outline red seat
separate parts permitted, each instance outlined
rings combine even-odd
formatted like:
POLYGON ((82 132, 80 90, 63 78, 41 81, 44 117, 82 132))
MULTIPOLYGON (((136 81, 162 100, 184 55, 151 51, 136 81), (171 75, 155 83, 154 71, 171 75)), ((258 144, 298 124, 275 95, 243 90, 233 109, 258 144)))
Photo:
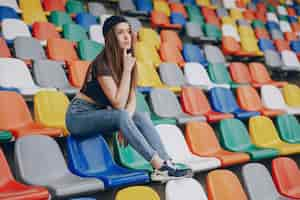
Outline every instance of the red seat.
POLYGON ((48 40, 52 38, 59 38, 61 37, 56 28, 52 23, 46 22, 35 22, 32 26, 32 32, 33 36, 39 40, 43 41, 44 40, 48 40))
POLYGON ((170 3, 170 7, 172 12, 174 12, 181 13, 186 19, 188 16, 188 15, 183 4, 182 3, 178 3, 174 2, 175 3, 170 3))
POLYGON ((250 10, 244 10, 243 15, 246 20, 250 22, 255 19, 256 19, 255 16, 254 12, 250 10))
POLYGON ((151 20, 151 27, 154 28, 163 27, 161 28, 177 29, 181 29, 182 27, 182 25, 178 24, 171 24, 169 19, 167 15, 165 15, 165 13, 158 11, 153 10, 151 13, 150 22, 151 20))
POLYGON ((295 32, 285 32, 284 35, 285 39, 289 42, 298 40, 298 38, 295 32))
POLYGON ((237 54, 237 53, 241 48, 241 47, 238 41, 236 41, 233 37, 227 36, 223 36, 222 39, 222 49, 225 55, 233 55, 237 54))
POLYGON ((259 39, 270 39, 270 38, 269 34, 267 30, 263 28, 257 28, 254 30, 256 38, 259 39))
POLYGON ((293 32, 298 33, 300 32, 300 24, 297 22, 293 23, 291 25, 293 32))
POLYGON ((44 10, 49 12, 56 11, 60 11, 64 12, 65 10, 65 1, 63 0, 42 0, 43 4, 44 10))
POLYGON ((47 49, 48 57, 53 60, 62 61, 67 61, 78 60, 78 56, 75 50, 72 42, 64 39, 54 38, 52 38, 47 41, 47 49))
POLYGON ((68 62, 69 76, 70 83, 75 87, 79 88, 83 85, 85 78, 85 76, 88 70, 90 63, 89 61, 81 61, 77 60, 79 61, 72 61, 68 62))
POLYGON ((161 30, 160 34, 161 42, 168 42, 173 44, 181 51, 183 47, 182 42, 177 33, 178 32, 176 32, 172 30, 161 30))
POLYGON ((206 23, 212 24, 218 27, 219 29, 221 26, 220 21, 215 12, 214 9, 213 9, 206 7, 201 7, 201 9, 203 16, 205 19, 206 23))
POLYGON ((10 57, 8 58, 12 57, 9 49, 7 45, 5 40, 1 37, 0 38, 0 57, 10 57))
POLYGON ((297 16, 295 9, 291 8, 292 7, 287 7, 286 9, 289 16, 297 16))
POLYGON ((174 44, 173 44, 169 42, 162 42, 160 48, 160 56, 163 62, 167 62, 174 63, 180 66, 181 67, 183 67, 185 63, 182 55, 180 50, 176 48, 174 48, 174 44))
POLYGON ((232 80, 237 83, 242 84, 250 84, 251 82, 251 77, 250 73, 246 64, 241 62, 231 62, 229 66, 229 70, 232 80))
POLYGON ((286 40, 285 40, 278 39, 274 40, 275 45, 278 51, 280 51, 280 52, 284 50, 291 50, 289 44, 286 40))
POLYGON ((13 176, 3 152, 1 148, 0 149, 0 200, 48 200, 50 195, 49 194, 48 190, 42 187, 25 185, 16 181, 13 176))

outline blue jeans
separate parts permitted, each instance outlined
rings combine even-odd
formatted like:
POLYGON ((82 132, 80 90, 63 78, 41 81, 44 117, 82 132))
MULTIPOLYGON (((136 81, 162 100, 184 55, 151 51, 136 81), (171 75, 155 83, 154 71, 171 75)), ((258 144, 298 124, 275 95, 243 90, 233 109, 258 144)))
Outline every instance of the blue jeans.
POLYGON ((89 135, 102 133, 103 134, 112 133, 120 130, 125 138, 132 147, 144 157, 147 161, 151 161, 154 155, 158 155, 164 160, 170 159, 169 155, 167 154, 161 141, 159 135, 147 113, 137 112, 131 117, 126 110, 109 109, 102 109, 96 105, 79 98, 74 98, 69 105, 66 115, 66 124, 67 128, 72 135, 80 136, 84 137, 89 135))

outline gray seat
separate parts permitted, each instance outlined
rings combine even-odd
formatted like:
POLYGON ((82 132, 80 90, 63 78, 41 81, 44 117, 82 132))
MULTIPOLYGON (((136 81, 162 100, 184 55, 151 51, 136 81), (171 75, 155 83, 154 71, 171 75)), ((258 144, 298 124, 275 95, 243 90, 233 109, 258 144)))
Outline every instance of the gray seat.
POLYGON ((13 44, 16 58, 24 59, 25 60, 29 60, 46 59, 46 55, 42 46, 40 42, 34 38, 30 37, 18 37, 14 40, 13 44))
POLYGON ((68 95, 73 95, 77 93, 78 89, 70 85, 66 75, 63 68, 63 65, 59 62, 48 60, 38 60, 34 62, 33 69, 33 74, 38 85, 42 87, 45 87, 56 88, 60 90, 68 95))
POLYGON ((253 2, 249 2, 247 6, 248 9, 251 10, 256 11, 256 6, 253 2))
POLYGON ((185 25, 185 27, 186 35, 191 39, 195 41, 200 41, 215 42, 215 39, 213 38, 206 37, 203 32, 201 28, 198 23, 192 22, 187 22, 185 25))
POLYGON ((127 19, 131 26, 133 31, 136 32, 138 32, 142 26, 142 24, 140 20, 134 17, 124 17, 127 19))
POLYGON ((30 136, 25 136, 18 139, 15 145, 15 161, 18 175, 22 181, 28 184, 44 186, 48 188, 52 196, 56 198, 64 198, 76 195, 88 194, 100 191, 104 188, 103 182, 95 178, 82 178, 70 172, 67 166, 62 153, 57 143, 53 139, 48 136, 38 135, 32 135, 30 136))
POLYGON ((159 66, 159 72, 161 79, 166 85, 171 86, 184 86, 186 83, 185 78, 181 70, 176 64, 172 63, 161 63, 159 66))
POLYGON ((91 14, 95 16, 100 16, 104 14, 107 14, 107 11, 103 4, 102 4, 98 2, 89 2, 88 5, 88 9, 91 14))
POLYGON ((175 118, 179 124, 183 124, 188 122, 191 121, 204 121, 207 119, 203 116, 191 116, 183 112, 177 98, 175 94, 169 90, 165 89, 158 89, 156 88, 151 90, 150 95, 150 103, 155 114, 159 116, 159 117, 168 118, 175 118))
POLYGON ((208 62, 213 64, 222 63, 226 63, 225 57, 224 56, 222 52, 219 48, 219 47, 212 45, 204 45, 204 51, 206 58, 208 62))
POLYGON ((272 69, 281 69, 281 68, 283 64, 279 54, 276 51, 272 50, 267 50, 264 52, 265 62, 266 66, 267 66, 272 69))
POLYGON ((119 8, 121 12, 121 13, 125 13, 126 14, 136 16, 141 15, 145 15, 149 14, 145 11, 143 11, 137 10, 133 0, 121 0, 123 1, 119 1, 118 6, 119 4, 119 8))
POLYGON ((246 189, 251 200, 289 200, 289 198, 284 197, 279 194, 274 184, 271 176, 269 172, 265 166, 259 163, 249 163, 251 164, 247 164, 242 167, 242 175, 245 185, 246 189))
POLYGON ((226 8, 217 8, 216 12, 218 17, 221 18, 229 15, 228 14, 228 13, 226 8))
POLYGON ((280 39, 284 40, 284 38, 283 34, 280 30, 274 29, 273 28, 270 32, 271 34, 272 40, 280 39))
POLYGON ((211 0, 211 4, 216 7, 218 8, 223 7, 222 2, 222 0, 211 0))
POLYGON ((243 19, 238 19, 237 22, 238 25, 241 26, 246 26, 251 27, 251 26, 248 21, 247 21, 243 19))

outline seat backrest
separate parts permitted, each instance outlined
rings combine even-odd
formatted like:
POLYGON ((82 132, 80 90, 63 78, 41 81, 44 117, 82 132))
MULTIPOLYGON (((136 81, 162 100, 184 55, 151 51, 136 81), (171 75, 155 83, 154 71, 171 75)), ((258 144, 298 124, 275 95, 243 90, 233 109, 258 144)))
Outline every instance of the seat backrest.
POLYGON ((250 199, 279 199, 280 196, 277 190, 270 174, 268 170, 263 164, 257 163, 251 163, 244 165, 242 168, 242 175, 244 183, 250 199))
POLYGON ((91 25, 89 29, 89 35, 90 39, 101 44, 104 44, 105 40, 103 35, 101 31, 102 31, 102 26, 100 25, 91 25))
POLYGON ((61 37, 56 28, 54 25, 54 24, 47 22, 35 22, 32 26, 32 35, 39 40, 47 40, 51 38, 59 38, 61 37))
POLYGON ((278 39, 274 41, 276 47, 279 52, 280 50, 280 52, 284 50, 290 50, 290 48, 289 44, 286 40, 282 39, 278 39))
POLYGON ((182 65, 184 62, 184 60, 179 49, 175 48, 174 49, 174 44, 168 41, 169 42, 163 42, 160 47, 160 56, 162 60, 162 61, 167 62, 175 63, 179 65, 182 65))
POLYGON ((284 64, 287 66, 297 67, 297 69, 299 68, 300 64, 300 63, 295 52, 288 50, 284 50, 281 52, 281 56, 284 64))
POLYGON ((207 72, 204 67, 200 64, 199 63, 189 62, 190 63, 186 63, 184 69, 184 74, 186 79, 189 84, 194 85, 211 85, 212 83, 209 77, 207 72))
POLYGON ((263 85, 260 90, 262 102, 264 106, 270 109, 285 109, 286 107, 286 105, 283 97, 281 93, 280 89, 272 85, 263 85))
POLYGON ((275 51, 270 50, 266 50, 264 53, 265 57, 265 62, 268 67, 273 68, 279 68, 283 65, 282 62, 282 61, 279 54, 275 51))
POLYGON ((131 26, 133 32, 138 33, 141 28, 143 27, 142 23, 138 18, 132 17, 126 17, 127 20, 131 26))
POLYGON ((217 46, 209 45, 204 45, 204 52, 208 62, 213 63, 226 63, 225 57, 224 56, 222 52, 217 46))
POLYGON ((84 28, 77 24, 64 24, 63 27, 63 32, 64 38, 75 42, 79 42, 81 40, 87 40, 88 38, 87 34, 84 28))
POLYGON ((61 27, 62 26, 65 24, 74 23, 72 20, 71 16, 66 13, 67 12, 57 11, 53 11, 50 13, 49 20, 49 21, 57 26, 61 27))
POLYGON ((153 3, 153 7, 155 11, 163 12, 165 15, 170 16, 171 12, 171 11, 167 2, 163 1, 154 1, 153 3))
POLYGON ((266 39, 259 39, 258 43, 260 48, 262 51, 269 50, 274 50, 275 52, 275 48, 273 44, 272 40, 266 39))
POLYGON ((137 200, 141 199, 148 200, 160 200, 160 198, 156 191, 150 187, 146 186, 133 186, 129 187, 119 190, 116 195, 115 200, 129 200, 127 199, 133 200, 137 200))
POLYGON ((85 76, 86 72, 87 73, 90 63, 89 61, 81 61, 77 60, 79 61, 72 61, 68 62, 69 76, 70 81, 72 85, 78 88, 80 88, 84 82, 85 76))
POLYGON ((237 100, 241 108, 248 111, 260 111, 263 107, 262 108, 262 103, 259 95, 255 89, 253 87, 249 86, 240 86, 242 87, 238 87, 236 91, 237 100))
POLYGON ((284 97, 286 104, 293 107, 300 107, 300 89, 297 85, 293 84, 286 84, 282 89, 282 93, 284 97))
POLYGON ((84 7, 83 2, 77 1, 67 1, 67 3, 65 5, 67 12, 70 14, 74 13, 75 14, 83 12, 85 12, 85 11, 84 7))
POLYGON ((0 147, 0 188, 6 187, 5 186, 5 184, 14 179, 9 166, 4 154, 3 150, 0 147))
POLYGON ((171 30, 162 30, 160 33, 161 42, 169 42, 173 44, 180 50, 182 50, 182 42, 178 35, 175 31, 171 30))
POLYGON ((215 88, 210 89, 209 93, 210 101, 212 105, 213 109, 219 112, 223 112, 226 113, 235 111, 238 107, 237 103, 233 94, 231 90, 226 88, 217 87, 215 88))
POLYGON ((208 66, 208 73, 210 77, 211 80, 216 83, 221 84, 230 84, 232 81, 228 71, 227 70, 224 63, 219 63, 211 64, 211 62, 208 66))
POLYGON ((166 85, 173 86, 182 86, 186 83, 185 78, 181 70, 176 64, 172 63, 161 63, 159 66, 159 73, 162 80, 166 85))
POLYGON ((256 82, 257 83, 267 83, 271 81, 271 78, 267 70, 263 64, 255 62, 251 62, 253 63, 249 63, 249 69, 251 76, 252 80, 256 82))
POLYGON ((250 73, 246 64, 241 62, 231 62, 229 66, 229 71, 231 75, 231 77, 234 82, 241 83, 250 83, 251 81, 251 77, 250 73))
POLYGON ((7 40, 13 40, 18 36, 22 36, 31 37, 31 34, 29 29, 25 23, 21 20, 17 19, 4 19, 1 23, 3 37, 7 40))
POLYGON ((106 12, 106 9, 102 3, 98 2, 88 2, 88 9, 91 14, 95 16, 99 16, 103 14, 106 14, 107 10, 106 12))
POLYGON ((46 55, 42 46, 39 41, 34 38, 30 37, 19 37, 19 36, 15 38, 14 43, 15 54, 17 58, 24 59, 36 60, 41 59, 46 59, 46 55))
POLYGON ((45 11, 49 11, 50 12, 55 10, 64 11, 65 11, 65 7, 64 7, 65 5, 63 1, 61 0, 43 0, 43 9, 44 7, 45 11))
POLYGON ((206 122, 191 122, 187 124, 186 123, 185 131, 185 135, 187 143, 192 153, 203 156, 210 156, 215 153, 222 149, 221 148, 221 147, 216 136, 214 131, 210 125, 206 122))
POLYGON ((48 40, 47 45, 47 50, 49 58, 54 60, 63 61, 78 60, 78 57, 76 52, 73 46, 72 42, 64 39, 54 38, 52 38, 48 40))
POLYGON ((151 45, 152 46, 153 46, 157 49, 159 49, 161 41, 161 39, 157 32, 156 33, 153 29, 144 27, 139 30, 138 35, 139 41, 145 42, 151 45))
POLYGON ((75 19, 77 23, 78 24, 86 30, 88 31, 90 26, 94 24, 95 24, 99 23, 97 21, 97 17, 89 13, 80 13, 76 15, 75 19))
POLYGON ((81 59, 84 60, 93 61, 96 57, 102 50, 104 47, 104 45, 100 44, 99 43, 92 40, 80 40, 78 44, 78 49, 81 59))
POLYGON ((137 92, 136 95, 137 100, 136 105, 136 109, 140 112, 145 112, 150 113, 150 109, 148 104, 143 94, 139 92, 137 92))
POLYGON ((181 103, 184 111, 192 115, 202 115, 211 111, 211 108, 207 98, 201 89, 194 87, 184 87, 182 88, 181 97, 181 103))
POLYGON ((149 46, 149 43, 145 42, 136 42, 134 50, 135 54, 136 57, 138 61, 145 62, 152 62, 150 63, 154 66, 153 67, 157 66, 161 63, 161 59, 160 56, 157 51, 155 47, 152 45, 149 46))
POLYGON ((162 85, 160 78, 157 72, 153 66, 149 63, 139 62, 139 61, 137 62, 138 74, 139 77, 137 85, 143 87, 158 87, 162 85))
POLYGON ((197 62, 206 66, 207 62, 202 52, 198 46, 191 44, 188 43, 184 44, 182 53, 186 62, 197 62))
POLYGON ((294 115, 290 115, 287 114, 283 115, 277 116, 275 122, 276 122, 276 126, 280 135, 280 136, 283 140, 292 142, 296 143, 300 141, 300 127, 299 123, 294 115))
POLYGON ((0 38, 0 57, 12 57, 9 49, 7 45, 5 40, 1 37, 0 38))

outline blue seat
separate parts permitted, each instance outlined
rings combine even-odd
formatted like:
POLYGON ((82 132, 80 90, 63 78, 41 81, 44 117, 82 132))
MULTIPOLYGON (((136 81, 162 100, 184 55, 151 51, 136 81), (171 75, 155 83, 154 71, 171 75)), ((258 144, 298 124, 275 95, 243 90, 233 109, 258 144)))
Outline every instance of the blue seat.
POLYGON ((201 64, 206 67, 208 66, 208 62, 205 57, 203 53, 200 48, 196 45, 188 43, 186 44, 184 44, 183 47, 182 53, 185 61, 188 62, 197 62, 201 64))
POLYGON ((236 118, 242 119, 246 119, 260 114, 259 112, 246 111, 242 109, 238 106, 234 96, 231 90, 226 88, 213 88, 209 91, 209 95, 210 101, 214 110, 218 112, 228 113, 232 113, 234 114, 236 118))
POLYGON ((299 16, 300 14, 300 5, 298 5, 293 8, 296 10, 297 16, 299 16))
POLYGON ((288 16, 288 19, 289 23, 292 23, 290 24, 294 23, 298 23, 298 21, 297 17, 293 16, 288 16))
POLYGON ((68 163, 71 171, 76 174, 83 177, 95 177, 101 179, 104 183, 105 189, 118 187, 136 184, 143 184, 149 182, 149 176, 146 171, 138 170, 132 170, 120 167, 114 161, 108 146, 103 137, 99 133, 98 135, 86 138, 76 138, 70 135, 67 139, 68 163))
POLYGON ((18 88, 10 87, 4 87, 0 86, 0 91, 13 91, 19 93, 20 93, 20 90, 18 88))
POLYGON ((269 31, 273 29, 281 30, 280 29, 280 27, 278 23, 274 22, 272 22, 268 21, 266 24, 266 26, 269 31))
POLYGON ((173 12, 172 14, 171 12, 170 19, 171 23, 174 24, 179 24, 183 26, 186 24, 186 20, 182 14, 181 13, 173 12))
POLYGON ((152 10, 153 9, 152 2, 151 0, 134 0, 135 4, 137 10, 146 12, 150 13, 152 10))
POLYGON ((3 19, 11 18, 15 19, 19 19, 19 17, 15 10, 13 8, 5 6, 0 6, 0 23, 1 21, 2 23, 3 19))
POLYGON ((272 50, 276 51, 275 47, 272 41, 268 39, 259 39, 258 43, 259 47, 262 51, 271 50, 272 50))
POLYGON ((299 40, 297 41, 291 41, 290 45, 293 51, 297 53, 300 53, 300 41, 299 40))
POLYGON ((186 5, 189 5, 187 4, 192 5, 196 5, 196 4, 195 0, 181 0, 182 3, 186 5))
POLYGON ((97 19, 97 17, 89 13, 80 13, 78 14, 77 14, 75 19, 76 23, 83 27, 85 30, 89 31, 90 26, 96 24, 98 24, 97 19))

